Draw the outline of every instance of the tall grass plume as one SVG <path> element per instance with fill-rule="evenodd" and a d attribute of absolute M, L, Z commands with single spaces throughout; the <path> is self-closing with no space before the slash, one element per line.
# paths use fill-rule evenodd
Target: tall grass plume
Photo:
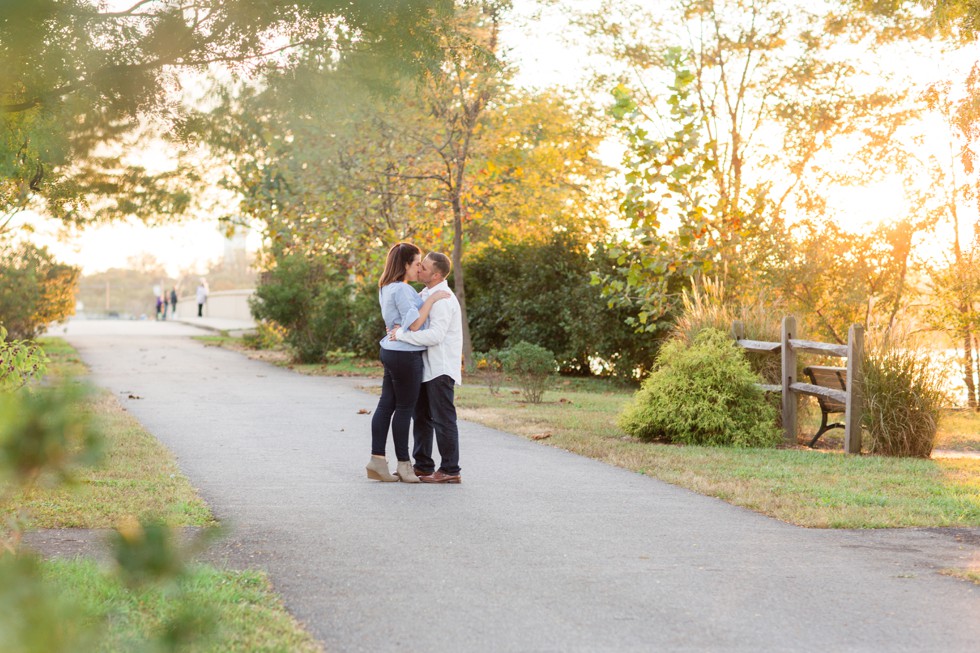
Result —
<path fill-rule="evenodd" d="M 949 403 L 949 397 L 941 370 L 933 365 L 912 337 L 892 333 L 888 339 L 869 338 L 864 364 L 864 411 L 863 426 L 867 434 L 866 447 L 870 453 L 893 456 L 928 458 L 933 449 L 942 408 Z"/>

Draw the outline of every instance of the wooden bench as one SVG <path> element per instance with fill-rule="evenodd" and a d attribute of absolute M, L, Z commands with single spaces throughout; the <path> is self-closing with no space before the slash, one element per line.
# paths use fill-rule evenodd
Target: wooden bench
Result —
<path fill-rule="evenodd" d="M 810 386 L 803 392 L 817 397 L 822 415 L 821 426 L 808 445 L 812 448 L 820 437 L 827 431 L 836 428 L 845 428 L 845 424 L 837 422 L 828 425 L 828 417 L 832 414 L 844 414 L 846 410 L 846 403 L 841 398 L 846 389 L 847 374 L 845 368 L 821 366 L 809 366 L 804 368 L 803 372 L 809 378 L 812 385 L 806 384 L 798 384 Z"/>

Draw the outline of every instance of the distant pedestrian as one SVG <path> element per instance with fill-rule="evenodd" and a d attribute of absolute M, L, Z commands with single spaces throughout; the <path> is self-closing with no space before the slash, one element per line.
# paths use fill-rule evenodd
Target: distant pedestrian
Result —
<path fill-rule="evenodd" d="M 208 289 L 205 281 L 202 279 L 196 290 L 196 299 L 198 307 L 198 317 L 203 317 L 203 308 L 208 296 Z"/>
<path fill-rule="evenodd" d="M 170 292 L 171 317 L 176 317 L 176 309 L 178 298 L 176 290 L 174 286 Z"/>
<path fill-rule="evenodd" d="M 162 296 L 158 295 L 156 299 L 155 313 L 157 321 L 161 320 L 163 315 L 163 311 L 164 301 Z"/>

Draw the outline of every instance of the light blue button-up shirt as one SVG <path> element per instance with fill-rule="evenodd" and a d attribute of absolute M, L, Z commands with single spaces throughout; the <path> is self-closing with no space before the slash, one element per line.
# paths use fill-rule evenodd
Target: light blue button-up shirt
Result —
<path fill-rule="evenodd" d="M 408 284 L 404 282 L 394 282 L 381 287 L 379 294 L 379 299 L 383 318 L 387 329 L 392 329 L 396 324 L 406 326 L 412 324 L 419 316 L 419 308 L 424 304 L 418 293 Z M 391 341 L 386 334 L 380 342 L 381 348 L 397 351 L 422 351 L 427 349 L 423 346 L 413 345 L 399 341 Z"/>

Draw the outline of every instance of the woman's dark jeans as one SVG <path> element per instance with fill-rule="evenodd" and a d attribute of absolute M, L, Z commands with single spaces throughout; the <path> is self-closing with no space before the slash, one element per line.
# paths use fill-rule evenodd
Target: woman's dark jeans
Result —
<path fill-rule="evenodd" d="M 397 461 L 409 461 L 409 429 L 419 394 L 423 375 L 423 351 L 393 351 L 382 348 L 380 358 L 384 368 L 384 375 L 381 396 L 372 419 L 372 455 L 385 456 L 387 436 L 390 424 Z"/>

